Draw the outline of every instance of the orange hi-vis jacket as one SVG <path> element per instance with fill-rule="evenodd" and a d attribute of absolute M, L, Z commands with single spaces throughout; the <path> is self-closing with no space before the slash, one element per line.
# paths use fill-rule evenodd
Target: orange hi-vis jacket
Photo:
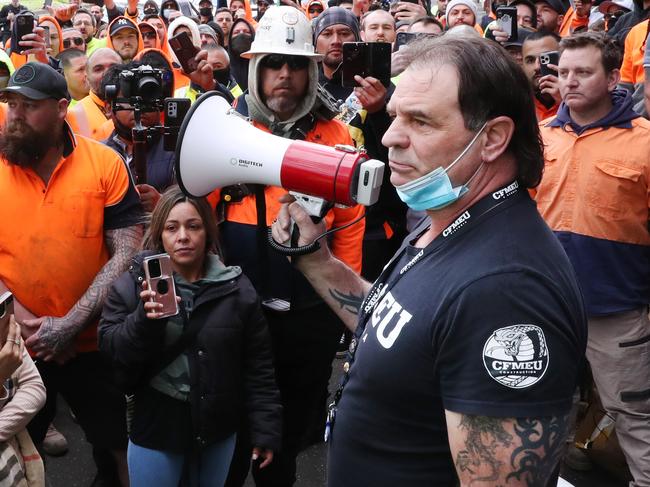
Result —
<path fill-rule="evenodd" d="M 108 32 L 110 33 L 112 25 L 116 23 L 126 22 L 132 26 L 136 33 L 138 41 L 138 45 L 137 47 L 136 54 L 143 50 L 144 47 L 141 34 L 136 22 L 125 16 L 119 16 L 114 19 L 108 26 Z M 114 49 L 112 42 L 110 34 L 106 38 L 106 47 Z"/>
<path fill-rule="evenodd" d="M 625 42 L 624 54 L 620 72 L 621 75 L 620 84 L 633 93 L 639 89 L 643 84 L 645 79 L 645 75 L 643 65 L 643 61 L 649 26 L 649 20 L 644 20 L 632 28 L 627 35 Z"/>
<path fill-rule="evenodd" d="M 108 119 L 104 110 L 104 101 L 99 98 L 94 92 L 90 91 L 89 95 L 80 100 L 75 106 L 68 111 L 67 120 L 75 134 L 89 137 L 95 140 L 102 141 L 108 136 L 102 128 Z"/>
<path fill-rule="evenodd" d="M 571 35 L 578 29 L 582 27 L 587 28 L 588 26 L 589 18 L 587 17 L 582 18 L 578 17 L 573 7 L 569 7 L 569 8 L 565 14 L 561 25 L 559 31 L 559 35 L 562 37 L 566 37 Z"/>
<path fill-rule="evenodd" d="M 539 123 L 540 122 L 548 118 L 555 116 L 559 107 L 559 104 L 554 104 L 552 107 L 548 108 L 541 103 L 535 96 L 534 101 L 537 119 Z"/>

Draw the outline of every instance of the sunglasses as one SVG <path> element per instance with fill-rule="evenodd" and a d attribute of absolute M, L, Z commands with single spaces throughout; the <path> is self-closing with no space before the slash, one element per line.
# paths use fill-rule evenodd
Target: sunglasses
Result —
<path fill-rule="evenodd" d="M 322 13 L 323 11 L 323 9 L 319 7 L 312 7 L 307 11 L 310 13 Z"/>
<path fill-rule="evenodd" d="M 142 34 L 142 38 L 145 39 L 154 39 L 154 41 L 157 37 L 157 36 L 156 32 L 152 31 L 143 31 Z"/>
<path fill-rule="evenodd" d="M 302 56 L 298 56 L 278 54 L 270 54 L 263 58 L 261 64 L 264 67 L 275 70 L 279 70 L 286 64 L 288 65 L 289 69 L 294 71 L 297 70 L 306 69 L 309 64 L 309 58 Z"/>
<path fill-rule="evenodd" d="M 83 38 L 79 37 L 73 37 L 75 38 L 71 38 L 65 39 L 63 41 L 63 45 L 65 49 L 67 49 L 71 47 L 74 42 L 75 47 L 76 46 L 82 46 L 85 42 Z"/>

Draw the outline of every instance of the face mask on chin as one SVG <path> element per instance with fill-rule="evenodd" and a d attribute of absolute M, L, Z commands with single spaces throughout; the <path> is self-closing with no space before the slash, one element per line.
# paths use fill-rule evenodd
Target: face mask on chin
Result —
<path fill-rule="evenodd" d="M 440 210 L 454 203 L 469 191 L 469 184 L 479 171 L 483 165 L 482 163 L 465 184 L 453 187 L 447 172 L 461 160 L 473 145 L 483 131 L 487 123 L 486 121 L 480 129 L 455 160 L 449 164 L 446 168 L 438 167 L 427 174 L 412 181 L 396 187 L 399 198 L 410 208 L 417 211 Z"/>

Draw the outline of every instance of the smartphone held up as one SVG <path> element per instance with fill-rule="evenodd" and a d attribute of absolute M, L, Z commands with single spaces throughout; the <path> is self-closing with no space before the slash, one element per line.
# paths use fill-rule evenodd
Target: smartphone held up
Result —
<path fill-rule="evenodd" d="M 151 297 L 151 301 L 164 305 L 156 311 L 161 314 L 158 318 L 164 318 L 176 315 L 179 311 L 176 295 L 175 284 L 173 278 L 173 270 L 170 256 L 166 253 L 146 257 L 143 262 L 146 280 L 148 289 L 155 293 L 155 297 Z"/>
<path fill-rule="evenodd" d="M 355 87 L 359 85 L 354 78 L 357 75 L 363 78 L 369 77 L 373 77 L 379 80 L 385 86 L 389 86 L 391 75 L 391 44 L 384 42 L 345 42 L 343 46 L 342 79 L 342 85 L 345 87 Z"/>

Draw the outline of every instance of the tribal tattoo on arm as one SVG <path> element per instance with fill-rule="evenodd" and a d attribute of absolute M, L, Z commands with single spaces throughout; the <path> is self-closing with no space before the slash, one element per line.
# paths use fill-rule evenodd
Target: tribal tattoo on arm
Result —
<path fill-rule="evenodd" d="M 544 487 L 555 470 L 564 451 L 569 415 L 537 418 L 499 418 L 459 414 L 446 411 L 449 430 L 449 438 L 456 468 L 462 486 L 511 486 Z"/>
<path fill-rule="evenodd" d="M 330 288 L 328 291 L 330 295 L 335 302 L 339 305 L 341 309 L 357 315 L 360 309 L 364 299 L 364 297 L 362 294 L 356 295 L 352 292 L 345 294 L 339 290 Z"/>
<path fill-rule="evenodd" d="M 79 300 L 63 318 L 46 317 L 39 330 L 39 341 L 42 347 L 54 354 L 59 353 L 67 347 L 81 331 L 99 316 L 110 287 L 114 280 L 127 269 L 129 261 L 138 250 L 143 234 L 143 229 L 141 225 L 137 225 L 118 229 L 105 231 L 104 236 L 111 257 L 101 269 L 87 290 Z"/>

